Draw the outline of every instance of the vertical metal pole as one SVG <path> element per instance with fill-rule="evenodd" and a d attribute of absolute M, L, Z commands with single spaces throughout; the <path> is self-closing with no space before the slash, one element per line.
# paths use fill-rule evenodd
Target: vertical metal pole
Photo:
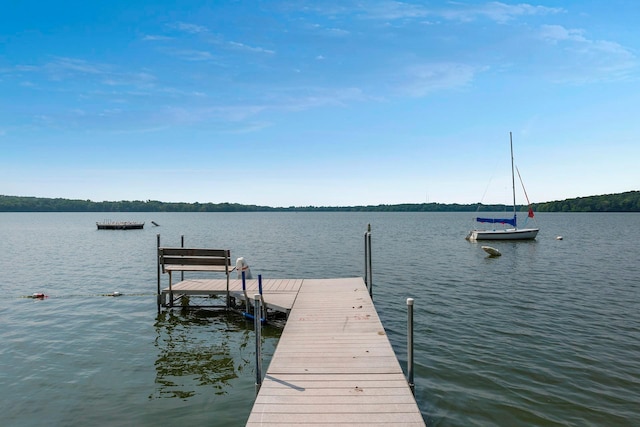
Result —
<path fill-rule="evenodd" d="M 513 200 L 513 204 L 514 224 L 514 228 L 517 228 L 516 209 L 516 205 L 515 184 L 514 163 L 513 153 L 512 138 L 512 132 L 510 132 L 510 141 L 511 161 L 512 183 Z"/>
<path fill-rule="evenodd" d="M 244 297 L 245 307 L 245 313 L 248 313 L 248 308 L 250 304 L 248 300 L 248 298 L 246 290 L 246 278 L 245 271 L 242 271 L 241 276 L 242 285 L 242 289 Z"/>
<path fill-rule="evenodd" d="M 262 377 L 262 368 L 261 345 L 261 318 L 260 314 L 261 310 L 261 294 L 254 294 L 254 324 L 256 343 L 256 381 L 255 385 L 256 393 L 257 395 L 261 387 Z"/>
<path fill-rule="evenodd" d="M 161 310 L 161 271 L 159 254 L 160 242 L 160 234 L 157 234 L 157 248 L 156 252 L 157 264 L 157 308 L 159 314 Z"/>
<path fill-rule="evenodd" d="M 367 249 L 368 257 L 368 269 L 369 289 L 369 293 L 371 298 L 373 299 L 373 292 L 372 287 L 373 289 L 372 270 L 372 259 L 371 236 L 371 226 L 372 225 L 368 224 L 367 241 L 368 251 Z"/>
<path fill-rule="evenodd" d="M 181 235 L 181 248 L 184 248 L 184 235 Z M 184 271 L 181 271 L 181 281 L 184 281 Z"/>
<path fill-rule="evenodd" d="M 260 312 L 261 316 L 261 321 L 267 321 L 267 307 L 265 303 L 263 294 L 262 285 L 262 274 L 258 275 L 258 285 L 261 302 L 262 311 Z M 262 313 L 264 313 L 264 315 L 262 318 Z"/>
<path fill-rule="evenodd" d="M 407 298 L 407 311 L 408 315 L 407 334 L 407 371 L 408 381 L 411 391 L 415 396 L 414 371 L 414 354 L 413 331 L 413 312 L 414 298 Z"/>
<path fill-rule="evenodd" d="M 364 280 L 367 287 L 368 288 L 369 287 L 368 270 L 368 259 L 369 255 L 368 253 L 369 247 L 368 249 L 367 237 L 368 233 L 369 232 L 365 231 L 364 236 Z"/>

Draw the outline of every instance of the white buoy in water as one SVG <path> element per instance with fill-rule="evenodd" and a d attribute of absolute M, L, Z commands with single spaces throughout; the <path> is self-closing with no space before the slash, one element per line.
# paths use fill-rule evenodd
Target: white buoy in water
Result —
<path fill-rule="evenodd" d="M 252 279 L 252 275 L 249 267 L 244 258 L 245 257 L 239 257 L 236 261 L 236 268 L 238 276 L 238 280 L 242 278 L 242 272 L 245 272 L 245 279 Z"/>
<path fill-rule="evenodd" d="M 480 247 L 492 257 L 501 256 L 501 253 L 495 248 L 488 246 L 482 246 Z"/>

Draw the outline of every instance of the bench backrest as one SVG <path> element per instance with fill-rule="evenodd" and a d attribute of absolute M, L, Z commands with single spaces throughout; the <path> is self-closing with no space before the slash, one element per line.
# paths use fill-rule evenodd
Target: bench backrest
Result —
<path fill-rule="evenodd" d="M 187 248 L 173 248 L 163 247 L 158 249 L 159 262 L 162 266 L 163 274 L 165 271 L 165 265 L 184 265 L 223 266 L 230 267 L 231 263 L 230 250 L 222 249 L 209 249 Z"/>

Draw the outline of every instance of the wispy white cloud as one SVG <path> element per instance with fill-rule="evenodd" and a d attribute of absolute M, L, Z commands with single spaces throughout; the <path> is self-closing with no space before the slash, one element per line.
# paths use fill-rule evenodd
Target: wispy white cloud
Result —
<path fill-rule="evenodd" d="M 328 27 L 324 25 L 317 23 L 309 24 L 303 26 L 304 30 L 308 31 L 315 36 L 326 38 L 344 38 L 349 36 L 353 33 L 348 30 L 343 28 L 333 27 Z"/>
<path fill-rule="evenodd" d="M 329 106 L 338 107 L 342 107 L 354 102 L 359 102 L 372 99 L 364 93 L 362 89 L 354 87 L 339 88 L 301 87 L 290 87 L 290 88 L 273 91 L 269 96 L 269 108 L 276 110 L 295 111 L 301 111 Z"/>
<path fill-rule="evenodd" d="M 145 35 L 142 39 L 142 40 L 147 41 L 164 41 L 171 40 L 174 38 L 172 37 L 161 35 Z"/>
<path fill-rule="evenodd" d="M 230 129 L 221 131 L 222 133 L 233 134 L 244 134 L 258 132 L 269 127 L 273 126 L 273 123 L 265 121 L 257 121 L 255 122 L 251 122 L 245 123 L 241 126 L 236 126 Z"/>
<path fill-rule="evenodd" d="M 580 29 L 571 29 L 558 25 L 542 25 L 538 37 L 544 41 L 562 49 L 557 67 L 554 71 L 554 80 L 561 82 L 586 83 L 600 81 L 611 81 L 625 79 L 629 77 L 639 69 L 638 59 L 633 52 L 618 43 L 604 40 L 593 40 L 588 38 L 585 31 Z"/>
<path fill-rule="evenodd" d="M 429 15 L 430 13 L 429 9 L 422 5 L 418 5 L 399 1 L 388 1 L 368 2 L 362 5 L 364 8 L 365 16 L 369 18 L 388 20 L 392 20 L 412 18 L 423 18 Z"/>
<path fill-rule="evenodd" d="M 208 108 L 207 111 L 213 114 L 217 117 L 236 122 L 241 121 L 254 116 L 268 108 L 266 106 L 253 104 L 254 105 L 228 106 L 220 106 Z"/>
<path fill-rule="evenodd" d="M 168 24 L 168 27 L 179 31 L 188 33 L 193 34 L 197 34 L 206 33 L 209 31 L 206 27 L 199 25 L 190 23 L 180 22 L 176 22 L 174 23 Z"/>
<path fill-rule="evenodd" d="M 108 117 L 121 115 L 124 111 L 122 109 L 118 108 L 111 108 L 109 109 L 103 109 L 102 111 L 98 112 L 98 116 L 101 117 Z"/>
<path fill-rule="evenodd" d="M 92 62 L 80 58 L 64 57 L 55 57 L 44 63 L 37 65 L 17 65 L 13 67 L 13 73 L 19 78 L 24 79 L 19 84 L 24 87 L 38 87 L 45 90 L 47 86 L 41 81 L 44 80 L 60 82 L 65 81 L 70 82 L 77 81 L 80 77 L 86 82 L 91 82 L 108 85 L 141 84 L 152 80 L 154 77 L 147 73 L 139 73 L 117 72 L 114 66 L 106 63 Z"/>
<path fill-rule="evenodd" d="M 500 23 L 504 23 L 522 16 L 544 15 L 562 13 L 564 9 L 557 7 L 551 7 L 524 3 L 510 4 L 495 1 L 478 4 L 465 2 L 451 1 L 445 7 L 432 6 L 428 4 L 418 4 L 393 0 L 380 0 L 376 1 L 341 3 L 340 7 L 319 5 L 314 7 L 307 6 L 306 10 L 312 10 L 327 15 L 351 15 L 366 19 L 372 19 L 388 21 L 405 20 L 419 20 L 428 23 L 432 21 L 424 21 L 425 18 L 438 18 L 466 22 L 473 21 L 484 18 Z"/>
<path fill-rule="evenodd" d="M 466 22 L 473 21 L 480 18 L 485 18 L 500 23 L 504 23 L 522 16 L 544 15 L 555 14 L 565 12 L 562 8 L 533 5 L 524 3 L 516 4 L 508 4 L 500 2 L 490 2 L 482 4 L 451 3 L 451 7 L 433 12 L 449 20 L 456 20 Z"/>
<path fill-rule="evenodd" d="M 409 67 L 404 74 L 404 81 L 400 83 L 399 90 L 402 94 L 414 97 L 423 97 L 433 92 L 441 90 L 461 88 L 470 84 L 478 72 L 484 71 L 482 68 L 460 63 L 436 63 Z"/>
<path fill-rule="evenodd" d="M 242 122 L 252 117 L 265 110 L 265 106 L 255 104 L 253 105 L 231 106 L 203 106 L 193 107 L 188 105 L 182 106 L 168 106 L 163 109 L 158 118 L 163 122 L 178 125 L 186 125 L 206 122 L 213 125 L 223 122 L 233 122 L 235 123 Z"/>
<path fill-rule="evenodd" d="M 205 123 L 227 133 L 230 129 L 241 133 L 259 130 L 267 126 L 271 126 L 272 123 L 261 118 L 263 114 L 286 111 L 301 111 L 329 106 L 336 107 L 344 106 L 352 102 L 367 99 L 361 90 L 356 88 L 336 89 L 332 90 L 323 88 L 294 87 L 271 89 L 258 102 L 235 105 L 205 105 L 195 106 L 188 104 L 166 106 L 154 120 L 164 123 L 170 123 L 176 125 L 190 125 L 200 123 Z"/>
<path fill-rule="evenodd" d="M 156 76 L 146 72 L 126 72 L 122 73 L 110 73 L 102 79 L 102 83 L 109 86 L 138 86 L 147 87 L 156 81 Z"/>
<path fill-rule="evenodd" d="M 335 37 L 344 37 L 350 35 L 350 31 L 344 30 L 346 29 L 336 28 L 325 28 L 324 30 L 327 35 Z"/>
<path fill-rule="evenodd" d="M 180 25 L 176 24 L 172 24 L 172 28 L 178 28 L 183 31 L 193 34 L 207 34 L 199 40 L 210 45 L 215 45 L 217 49 L 232 51 L 271 55 L 277 54 L 275 50 L 259 46 L 250 45 L 243 42 L 226 40 L 220 35 L 210 33 L 206 28 L 197 25 L 180 23 Z M 191 61 L 204 61 L 214 59 L 214 56 L 210 51 L 199 49 L 173 48 L 169 47 L 161 47 L 158 51 Z M 167 41 L 175 39 L 169 37 L 155 36 L 151 38 L 148 35 L 144 40 L 163 40 Z"/>
<path fill-rule="evenodd" d="M 157 88 L 156 92 L 161 93 L 166 93 L 171 95 L 175 95 L 177 97 L 184 97 L 203 98 L 208 97 L 206 93 L 201 91 L 187 90 L 183 90 L 173 87 L 163 87 L 161 88 Z"/>
<path fill-rule="evenodd" d="M 31 65 L 25 65 L 19 64 L 15 66 L 15 70 L 18 71 L 22 71 L 26 72 L 39 70 L 38 69 L 38 67 Z"/>
<path fill-rule="evenodd" d="M 560 25 L 542 25 L 540 28 L 539 37 L 544 40 L 554 44 L 558 43 L 560 41 L 565 41 L 569 40 L 573 41 L 586 42 L 587 40 L 584 36 L 584 30 L 574 29 L 568 29 Z"/>
<path fill-rule="evenodd" d="M 46 127 L 53 127 L 57 124 L 57 120 L 53 117 L 49 115 L 45 114 L 41 114 L 34 116 L 34 121 L 38 124 L 42 125 Z"/>
<path fill-rule="evenodd" d="M 154 99 L 157 104 L 179 104 L 205 100 L 207 96 L 204 91 L 182 86 L 178 83 L 167 85 L 164 79 L 147 70 L 136 71 L 122 65 L 93 62 L 82 59 L 69 57 L 56 57 L 43 64 L 14 66 L 12 78 L 16 80 L 16 87 L 30 87 L 38 93 L 56 100 L 56 108 L 49 104 L 32 103 L 29 108 L 31 112 L 29 121 L 37 128 L 63 129 L 95 129 L 112 126 L 115 121 L 122 121 L 122 126 L 127 128 L 139 122 L 140 126 L 155 126 L 163 121 L 155 122 L 152 111 L 146 108 L 131 108 L 142 99 Z"/>
<path fill-rule="evenodd" d="M 227 45 L 234 49 L 245 51 L 257 53 L 271 54 L 275 54 L 275 51 L 272 50 L 259 47 L 253 47 L 242 43 L 230 41 Z"/>
<path fill-rule="evenodd" d="M 92 63 L 82 59 L 67 57 L 57 57 L 43 66 L 45 70 L 53 79 L 61 79 L 70 76 L 80 74 L 87 74 L 96 75 L 108 73 L 108 66 L 98 63 Z"/>
<path fill-rule="evenodd" d="M 191 61 L 209 61 L 215 59 L 212 53 L 208 51 L 192 49 L 182 49 L 166 48 L 162 50 L 166 53 L 184 60 Z"/>
<path fill-rule="evenodd" d="M 87 82 L 92 82 L 98 85 L 116 87 L 131 87 L 141 89 L 153 88 L 158 78 L 152 73 L 145 71 L 140 72 L 124 70 L 120 67 L 110 64 L 91 62 L 83 59 L 67 57 L 60 58 L 55 58 L 41 66 L 37 66 L 21 67 L 34 75 L 40 74 L 48 79 L 56 81 L 73 81 L 81 77 Z"/>
<path fill-rule="evenodd" d="M 146 127 L 135 128 L 131 129 L 112 129 L 110 133 L 120 135 L 137 134 L 143 134 L 152 133 L 163 132 L 170 128 L 169 124 L 164 126 Z"/>

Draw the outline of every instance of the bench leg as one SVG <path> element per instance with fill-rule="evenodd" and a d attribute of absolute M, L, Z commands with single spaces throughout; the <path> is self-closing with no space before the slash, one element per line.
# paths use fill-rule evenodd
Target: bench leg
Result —
<path fill-rule="evenodd" d="M 169 307 L 173 307 L 173 302 L 172 283 L 172 272 L 170 271 L 168 272 L 169 276 Z"/>

